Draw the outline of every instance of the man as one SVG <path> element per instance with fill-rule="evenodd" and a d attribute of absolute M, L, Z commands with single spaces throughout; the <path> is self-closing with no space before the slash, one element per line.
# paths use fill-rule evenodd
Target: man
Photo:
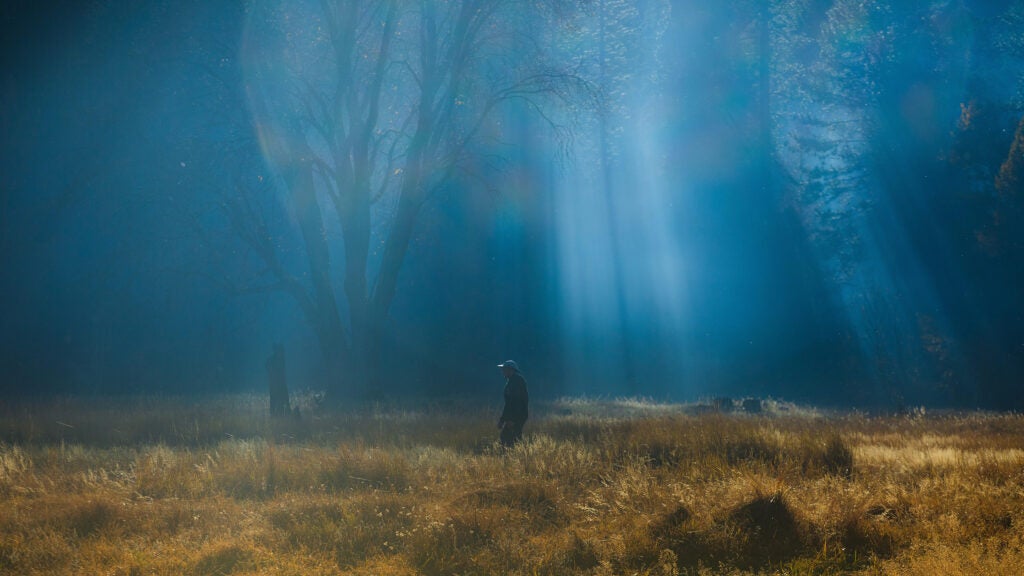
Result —
<path fill-rule="evenodd" d="M 504 390 L 504 407 L 497 426 L 501 429 L 500 441 L 503 446 L 510 447 L 521 440 L 523 426 L 528 417 L 528 394 L 526 382 L 514 361 L 509 360 L 498 365 L 506 379 L 506 384 Z"/>

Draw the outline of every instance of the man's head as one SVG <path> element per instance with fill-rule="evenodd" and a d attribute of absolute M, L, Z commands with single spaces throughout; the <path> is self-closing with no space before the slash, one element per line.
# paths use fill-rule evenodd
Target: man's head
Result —
<path fill-rule="evenodd" d="M 517 364 L 512 360 L 508 360 L 498 365 L 498 366 L 502 371 L 503 375 L 508 378 L 513 374 L 519 372 Z"/>

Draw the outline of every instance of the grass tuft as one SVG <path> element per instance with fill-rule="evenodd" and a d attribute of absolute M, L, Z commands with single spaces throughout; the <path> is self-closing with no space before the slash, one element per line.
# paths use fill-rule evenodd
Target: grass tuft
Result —
<path fill-rule="evenodd" d="M 780 563 L 797 556 L 805 551 L 805 543 L 795 515 L 780 492 L 768 495 L 759 495 L 731 512 L 725 521 L 735 541 L 734 546 L 737 553 L 736 565 L 742 568 L 757 568 Z"/>

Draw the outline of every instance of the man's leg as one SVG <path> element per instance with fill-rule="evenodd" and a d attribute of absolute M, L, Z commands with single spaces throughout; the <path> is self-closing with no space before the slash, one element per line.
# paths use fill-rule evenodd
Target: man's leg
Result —
<path fill-rule="evenodd" d="M 504 423 L 501 431 L 500 438 L 501 444 L 506 447 L 511 447 L 516 443 L 520 441 L 522 437 L 522 423 L 512 422 L 508 421 Z"/>
<path fill-rule="evenodd" d="M 520 442 L 522 438 L 523 423 L 519 422 L 515 422 L 513 425 L 513 444 Z"/>
<path fill-rule="evenodd" d="M 512 434 L 512 423 L 505 421 L 502 425 L 499 438 L 500 442 L 503 447 L 511 447 L 513 443 Z"/>

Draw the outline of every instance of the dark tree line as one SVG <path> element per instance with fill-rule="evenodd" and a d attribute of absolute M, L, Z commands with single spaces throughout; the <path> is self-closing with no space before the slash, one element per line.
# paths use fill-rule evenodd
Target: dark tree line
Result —
<path fill-rule="evenodd" d="M 750 33 L 762 56 L 752 78 L 759 96 L 757 117 L 771 125 L 771 135 L 758 137 L 779 170 L 753 169 L 779 190 L 803 227 L 833 300 L 834 347 L 849 367 L 849 401 L 886 403 L 927 402 L 993 406 L 1019 403 L 1008 383 L 1020 380 L 1020 227 L 1007 226 L 1019 211 L 1019 197 L 1011 191 L 1014 154 L 1013 135 L 1022 117 L 1019 34 L 1021 7 L 1009 5 L 999 10 L 971 2 L 951 2 L 925 6 L 891 2 L 838 2 L 780 2 L 752 14 L 759 22 Z"/>

